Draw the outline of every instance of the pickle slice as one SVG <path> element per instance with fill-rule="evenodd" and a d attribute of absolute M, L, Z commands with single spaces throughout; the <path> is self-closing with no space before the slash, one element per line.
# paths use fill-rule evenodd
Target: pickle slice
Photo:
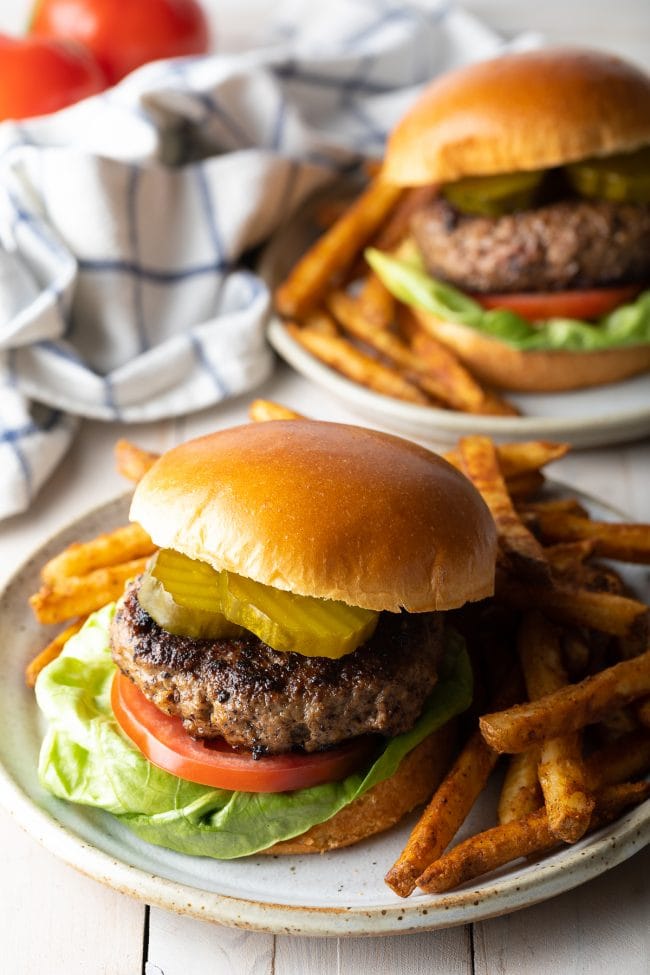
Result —
<path fill-rule="evenodd" d="M 206 617 L 213 615 L 252 632 L 270 646 L 279 651 L 294 651 L 305 655 L 338 658 L 353 651 L 373 634 L 379 616 L 377 612 L 347 605 L 343 602 L 298 595 L 262 584 L 225 570 L 217 571 L 205 563 L 196 561 L 171 550 L 161 550 L 150 565 L 148 576 L 160 585 L 173 604 L 192 615 L 182 618 L 179 612 L 173 619 L 174 626 L 182 626 L 185 618 L 195 630 L 209 625 Z M 154 608 L 162 618 L 166 611 L 162 596 Z M 153 612 L 149 614 L 171 632 L 179 632 L 165 625 Z M 215 621 L 214 626 L 217 631 L 221 623 Z M 178 612 L 173 608 L 168 616 Z M 149 610 L 141 598 L 143 608 Z M 148 590 L 145 599 L 150 599 Z"/>
<path fill-rule="evenodd" d="M 641 204 L 650 202 L 650 145 L 634 152 L 587 160 L 569 165 L 566 170 L 569 181 L 579 194 L 585 197 L 601 199 L 613 202 L 625 202 Z"/>
<path fill-rule="evenodd" d="M 241 637 L 246 632 L 242 627 L 229 621 L 222 614 L 203 608 L 190 608 L 177 602 L 158 579 L 147 573 L 143 578 L 138 594 L 138 600 L 143 609 L 154 619 L 156 623 L 171 634 L 189 637 L 193 639 L 215 639 Z"/>
<path fill-rule="evenodd" d="M 492 217 L 498 217 L 518 210 L 525 209 L 531 206 L 544 175 L 543 171 L 510 173 L 479 177 L 467 177 L 442 187 L 442 194 L 451 204 L 463 213 Z"/>

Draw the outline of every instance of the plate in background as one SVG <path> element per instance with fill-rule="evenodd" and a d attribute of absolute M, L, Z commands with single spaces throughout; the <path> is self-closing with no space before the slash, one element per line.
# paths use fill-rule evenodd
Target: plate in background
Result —
<path fill-rule="evenodd" d="M 555 439 L 565 441 L 576 447 L 594 447 L 638 439 L 650 435 L 650 373 L 603 387 L 553 394 L 504 394 L 523 412 L 520 417 L 480 416 L 414 404 L 377 393 L 343 376 L 316 358 L 291 336 L 277 316 L 272 316 L 267 329 L 268 340 L 277 353 L 298 372 L 342 401 L 361 416 L 407 436 L 430 442 L 451 442 L 466 434 L 484 434 L 499 440 Z M 313 209 L 325 196 L 334 194 L 330 189 L 305 205 L 275 236 L 261 259 L 260 272 L 272 287 L 284 278 L 297 259 L 307 248 L 314 237 Z"/>

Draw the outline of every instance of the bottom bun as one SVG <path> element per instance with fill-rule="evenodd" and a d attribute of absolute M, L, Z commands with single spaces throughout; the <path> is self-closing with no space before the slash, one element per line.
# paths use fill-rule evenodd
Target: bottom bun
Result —
<path fill-rule="evenodd" d="M 342 809 L 327 821 L 316 825 L 295 838 L 278 843 L 261 852 L 268 854 L 296 854 L 317 853 L 348 846 L 390 828 L 417 806 L 427 801 L 444 776 L 451 763 L 456 743 L 456 721 L 451 721 L 429 736 L 407 755 L 393 776 L 377 785 Z"/>
<path fill-rule="evenodd" d="M 521 351 L 501 341 L 483 335 L 470 327 L 442 320 L 428 312 L 413 308 L 415 315 L 425 330 L 453 350 L 456 354 L 478 379 L 492 386 L 507 390 L 525 392 L 553 392 L 590 387 L 619 381 L 650 370 L 650 344 L 627 346 L 590 352 L 548 351 Z"/>

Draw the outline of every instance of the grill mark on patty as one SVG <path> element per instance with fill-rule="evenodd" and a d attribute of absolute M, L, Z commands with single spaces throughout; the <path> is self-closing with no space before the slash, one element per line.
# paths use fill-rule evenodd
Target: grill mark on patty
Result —
<path fill-rule="evenodd" d="M 320 750 L 360 734 L 375 733 L 392 736 L 412 728 L 436 680 L 436 666 L 442 647 L 441 614 L 383 614 L 370 641 L 339 660 L 275 651 L 255 637 L 218 640 L 197 640 L 168 634 L 138 604 L 137 582 L 128 589 L 116 613 L 111 635 L 113 656 L 119 668 L 163 711 L 181 717 L 187 732 L 198 737 L 222 736 L 232 745 L 263 754 L 302 748 L 308 751 Z"/>
<path fill-rule="evenodd" d="M 642 282 L 650 278 L 650 205 L 569 199 L 495 218 L 462 214 L 443 198 L 438 198 L 412 217 L 411 229 L 430 273 L 469 291 L 490 292 L 542 291 L 630 282 Z"/>

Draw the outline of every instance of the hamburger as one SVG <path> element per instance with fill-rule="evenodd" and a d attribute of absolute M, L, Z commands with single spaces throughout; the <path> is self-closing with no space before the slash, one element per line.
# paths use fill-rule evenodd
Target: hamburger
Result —
<path fill-rule="evenodd" d="M 444 460 L 424 448 L 388 434 L 340 424 L 293 420 L 241 426 L 188 442 L 162 456 L 137 486 L 130 512 L 160 547 L 144 575 L 131 582 L 117 606 L 98 613 L 39 677 L 36 695 L 51 724 L 39 763 L 42 783 L 56 795 L 108 809 L 145 840 L 184 852 L 227 858 L 259 852 L 315 852 L 347 845 L 388 828 L 428 797 L 451 758 L 450 719 L 470 704 L 471 677 L 461 638 L 446 624 L 445 613 L 493 593 L 496 533 L 489 510 L 472 484 Z"/>
<path fill-rule="evenodd" d="M 425 200 L 410 219 L 410 238 L 396 257 L 370 250 L 368 260 L 391 291 L 412 307 L 425 328 L 454 350 L 479 378 L 497 387 L 522 391 L 558 391 L 617 381 L 650 369 L 650 150 L 650 75 L 612 55 L 580 49 L 546 49 L 501 57 L 456 70 L 435 80 L 393 131 L 388 144 L 381 178 L 395 186 L 419 188 Z"/>

